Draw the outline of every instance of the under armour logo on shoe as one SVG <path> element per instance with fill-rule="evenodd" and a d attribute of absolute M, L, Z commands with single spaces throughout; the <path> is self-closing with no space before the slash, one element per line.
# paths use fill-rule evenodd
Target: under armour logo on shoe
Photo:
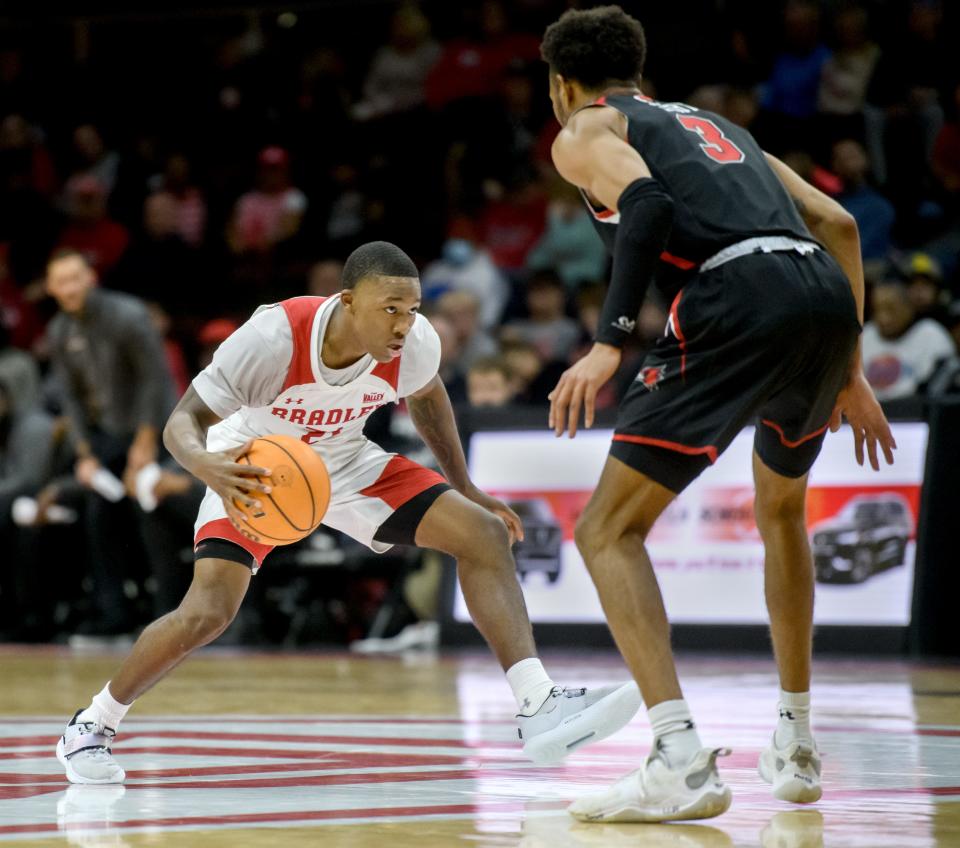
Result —
<path fill-rule="evenodd" d="M 531 704 L 530 699 L 526 697 L 523 701 L 522 706 L 522 712 L 524 712 L 528 709 L 530 708 Z"/>
<path fill-rule="evenodd" d="M 779 711 L 780 718 L 786 718 L 791 721 L 795 720 L 794 715 L 789 710 L 785 710 L 781 708 Z"/>

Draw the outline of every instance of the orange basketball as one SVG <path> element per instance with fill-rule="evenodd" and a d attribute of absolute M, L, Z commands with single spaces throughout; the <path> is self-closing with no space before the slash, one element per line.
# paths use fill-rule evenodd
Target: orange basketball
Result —
<path fill-rule="evenodd" d="M 270 493 L 257 492 L 256 496 L 262 505 L 261 510 L 239 525 L 238 529 L 246 536 L 259 543 L 270 545 L 290 544 L 310 535 L 320 524 L 330 501 L 330 479 L 326 466 L 318 454 L 306 444 L 294 437 L 283 435 L 270 435 L 255 440 L 250 451 L 238 459 L 238 462 L 270 469 L 272 473 L 270 478 L 257 478 L 273 488 Z"/>

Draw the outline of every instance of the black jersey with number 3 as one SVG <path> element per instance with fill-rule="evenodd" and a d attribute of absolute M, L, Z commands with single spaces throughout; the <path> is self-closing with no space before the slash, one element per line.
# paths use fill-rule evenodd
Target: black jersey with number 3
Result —
<path fill-rule="evenodd" d="M 673 270 L 693 272 L 699 264 L 728 245 L 753 237 L 778 235 L 814 241 L 788 193 L 748 131 L 715 114 L 685 104 L 657 102 L 639 93 L 608 94 L 589 105 L 613 107 L 627 118 L 627 142 L 641 154 L 652 175 L 674 202 L 674 220 L 670 238 L 660 260 Z M 593 204 L 585 196 L 596 226 L 611 251 L 619 214 Z"/>

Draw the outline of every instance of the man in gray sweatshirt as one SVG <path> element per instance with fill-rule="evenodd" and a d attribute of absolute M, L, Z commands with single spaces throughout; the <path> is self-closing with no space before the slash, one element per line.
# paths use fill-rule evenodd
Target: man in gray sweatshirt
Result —
<path fill-rule="evenodd" d="M 120 479 L 133 474 L 157 458 L 159 433 L 176 400 L 160 337 L 152 325 L 145 304 L 132 296 L 98 288 L 96 273 L 82 253 L 67 249 L 55 252 L 47 265 L 46 290 L 57 302 L 60 310 L 48 327 L 52 366 L 61 388 L 64 410 L 70 421 L 71 437 L 77 457 L 75 472 L 78 481 L 88 490 L 85 509 L 99 619 L 90 623 L 89 632 L 108 634 L 124 632 L 131 625 L 123 586 L 130 554 L 124 544 L 138 523 L 127 499 L 113 504 L 94 491 L 98 470 L 107 469 Z"/>

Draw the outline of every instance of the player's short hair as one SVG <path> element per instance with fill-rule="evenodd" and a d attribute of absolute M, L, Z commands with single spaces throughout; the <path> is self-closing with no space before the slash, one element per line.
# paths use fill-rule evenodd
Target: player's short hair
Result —
<path fill-rule="evenodd" d="M 587 89 L 596 90 L 613 83 L 639 84 L 646 56 L 646 40 L 642 24 L 618 6 L 608 5 L 585 10 L 568 10 L 546 30 L 541 45 L 541 55 L 553 71 L 567 79 L 578 82 Z"/>
<path fill-rule="evenodd" d="M 342 284 L 344 289 L 353 289 L 362 279 L 379 276 L 419 278 L 419 272 L 414 262 L 403 250 L 391 243 L 384 241 L 375 241 L 361 245 L 350 254 L 342 269 Z"/>

